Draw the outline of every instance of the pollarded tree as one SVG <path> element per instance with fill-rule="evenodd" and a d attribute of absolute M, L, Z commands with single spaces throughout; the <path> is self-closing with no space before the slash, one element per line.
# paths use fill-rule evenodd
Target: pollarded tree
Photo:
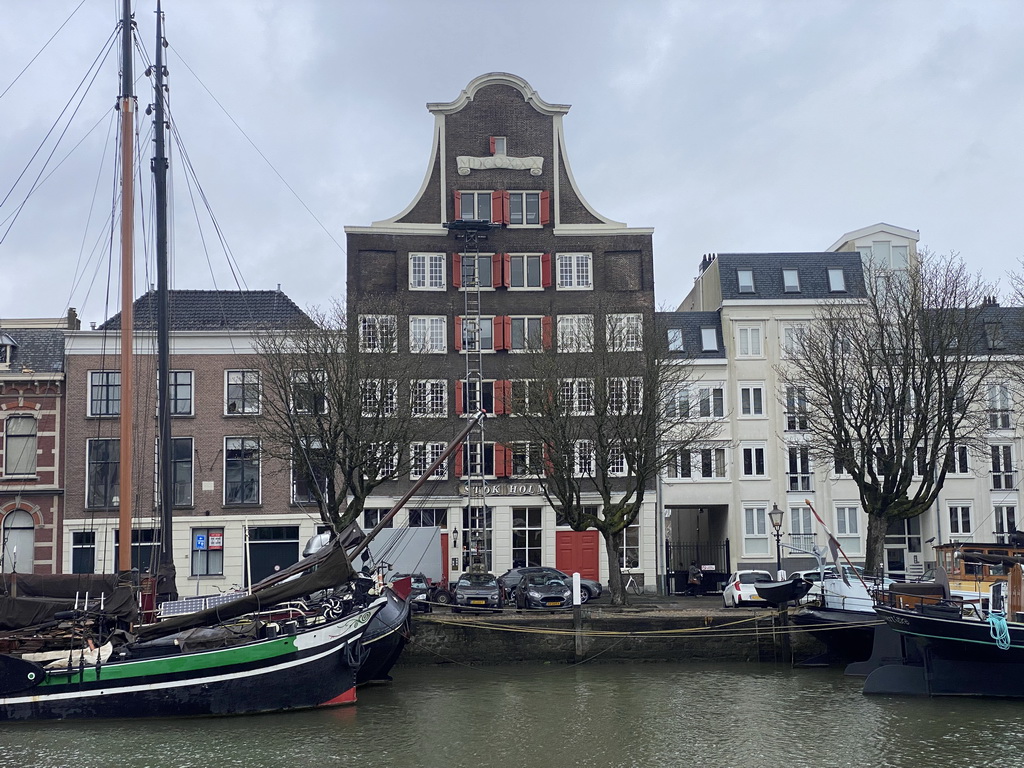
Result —
<path fill-rule="evenodd" d="M 779 370 L 786 413 L 816 460 L 836 468 L 838 474 L 853 479 L 868 519 L 866 565 L 870 571 L 882 564 L 886 531 L 891 523 L 919 516 L 935 503 L 949 470 L 968 446 L 983 444 L 989 423 L 986 414 L 986 388 L 997 375 L 998 358 L 986 335 L 985 308 L 988 288 L 954 253 L 944 258 L 924 252 L 904 270 L 880 270 L 866 264 L 863 296 L 833 300 L 820 307 L 815 318 L 794 337 L 788 360 Z"/>
<path fill-rule="evenodd" d="M 605 544 L 612 604 L 626 603 L 622 570 L 624 563 L 624 545 L 628 531 L 637 521 L 646 500 L 652 495 L 657 476 L 677 452 L 701 448 L 718 432 L 718 422 L 692 417 L 688 409 L 679 409 L 680 391 L 691 385 L 692 365 L 681 353 L 668 353 L 665 330 L 656 328 L 652 313 L 597 314 L 598 328 L 585 316 L 568 316 L 557 332 L 557 350 L 540 350 L 523 357 L 522 378 L 513 380 L 505 410 L 515 416 L 509 419 L 514 474 L 536 476 L 546 498 L 573 530 L 598 529 Z"/>
<path fill-rule="evenodd" d="M 385 300 L 377 303 L 379 314 L 359 316 L 353 328 L 342 305 L 335 305 L 329 313 L 310 311 L 311 322 L 284 332 L 269 332 L 259 336 L 256 345 L 259 359 L 263 415 L 254 421 L 264 451 L 291 466 L 295 497 L 317 504 L 322 521 L 338 532 L 360 517 L 365 501 L 378 486 L 408 471 L 408 446 L 422 428 L 414 386 L 421 364 L 420 356 L 399 354 L 396 313 L 387 314 Z"/>

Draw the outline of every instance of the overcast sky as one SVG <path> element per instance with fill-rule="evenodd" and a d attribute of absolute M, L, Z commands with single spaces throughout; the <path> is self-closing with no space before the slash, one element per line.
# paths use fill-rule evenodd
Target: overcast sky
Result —
<path fill-rule="evenodd" d="M 345 225 L 365 225 L 400 212 L 419 190 L 431 146 L 432 119 L 424 103 L 452 101 L 476 75 L 501 70 L 524 77 L 545 101 L 573 105 L 564 122 L 570 162 L 582 193 L 599 213 L 636 227 L 654 227 L 657 303 L 672 308 L 685 296 L 704 252 L 824 251 L 844 233 L 882 221 L 921 232 L 921 244 L 941 253 L 958 251 L 991 282 L 1003 281 L 1024 250 L 1015 237 L 1024 182 L 1024 98 L 1024 5 L 1017 0 L 853 0 L 700 1 L 519 0 L 511 5 L 477 1 L 164 0 L 172 119 L 246 288 L 281 288 L 301 306 L 326 305 L 345 293 Z M 0 318 L 58 316 L 74 305 L 87 323 L 107 316 L 107 248 L 104 223 L 111 206 L 110 136 L 117 91 L 117 50 L 110 50 L 68 128 L 54 152 L 59 117 L 115 28 L 119 0 L 1 0 L 0 16 L 0 175 L 0 298 Z M 236 278 L 207 221 L 201 241 L 192 207 L 200 192 L 175 170 L 173 288 L 236 288 Z M 144 51 L 152 57 L 155 0 L 135 0 Z M 151 102 L 146 77 L 138 77 L 139 104 Z M 139 267 L 137 290 L 153 280 L 151 268 Z M 52 157 L 33 194 L 25 198 L 50 152 Z"/>

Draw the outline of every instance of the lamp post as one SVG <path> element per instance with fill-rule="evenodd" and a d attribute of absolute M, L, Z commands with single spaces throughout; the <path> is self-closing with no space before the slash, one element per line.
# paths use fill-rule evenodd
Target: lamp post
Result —
<path fill-rule="evenodd" d="M 776 542 L 777 568 L 777 579 L 778 573 L 782 571 L 781 550 L 781 531 L 784 514 L 784 510 L 780 509 L 777 504 L 773 503 L 773 508 L 768 514 L 772 526 L 774 535 Z"/>

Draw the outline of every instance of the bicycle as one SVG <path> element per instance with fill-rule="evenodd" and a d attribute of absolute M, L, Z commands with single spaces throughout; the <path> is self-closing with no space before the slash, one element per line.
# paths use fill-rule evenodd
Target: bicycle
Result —
<path fill-rule="evenodd" d="M 635 595 L 639 596 L 644 592 L 637 582 L 633 574 L 630 573 L 624 587 L 626 592 L 631 592 Z"/>

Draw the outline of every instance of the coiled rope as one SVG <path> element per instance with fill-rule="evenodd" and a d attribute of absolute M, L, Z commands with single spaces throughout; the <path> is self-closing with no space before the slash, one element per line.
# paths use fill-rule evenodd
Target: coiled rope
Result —
<path fill-rule="evenodd" d="M 988 620 L 990 627 L 990 635 L 999 649 L 1006 650 L 1010 648 L 1011 642 L 1010 634 L 1004 612 L 996 612 L 994 611 L 989 613 Z"/>

